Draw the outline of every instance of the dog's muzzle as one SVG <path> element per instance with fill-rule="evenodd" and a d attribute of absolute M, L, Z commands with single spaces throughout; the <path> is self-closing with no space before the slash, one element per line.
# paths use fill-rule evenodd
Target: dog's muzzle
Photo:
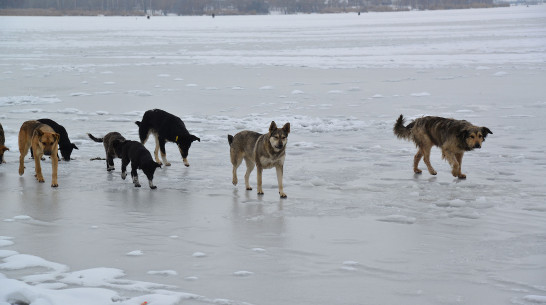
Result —
<path fill-rule="evenodd" d="M 275 148 L 280 150 L 281 149 L 283 148 L 283 145 L 281 144 L 277 145 L 276 144 Z"/>
<path fill-rule="evenodd" d="M 44 155 L 49 156 L 51 156 L 52 152 L 53 151 L 44 150 Z"/>
<path fill-rule="evenodd" d="M 477 149 L 481 148 L 481 145 L 480 144 L 476 144 L 475 143 L 474 148 L 479 148 Z"/>

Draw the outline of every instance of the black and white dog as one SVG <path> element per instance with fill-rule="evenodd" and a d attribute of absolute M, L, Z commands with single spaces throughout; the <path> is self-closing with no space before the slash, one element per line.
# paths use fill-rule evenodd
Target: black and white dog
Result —
<path fill-rule="evenodd" d="M 165 144 L 167 141 L 176 143 L 180 152 L 185 166 L 189 166 L 187 158 L 189 149 L 192 143 L 196 140 L 200 142 L 201 139 L 189 133 L 185 126 L 184 122 L 178 117 L 160 109 L 153 109 L 145 112 L 142 121 L 135 122 L 139 127 L 139 135 L 141 143 L 145 144 L 150 134 L 154 134 L 156 141 L 156 145 L 154 153 L 155 159 L 157 163 L 162 164 L 158 156 L 158 151 L 161 150 L 161 155 L 164 165 L 169 166 L 171 165 L 166 158 Z"/>
<path fill-rule="evenodd" d="M 58 144 L 63 160 L 67 161 L 71 161 L 71 155 L 74 149 L 79 149 L 75 144 L 71 143 L 66 130 L 63 126 L 54 121 L 50 119 L 45 118 L 37 120 L 41 123 L 50 126 L 54 131 L 60 135 L 60 138 Z M 33 152 L 31 149 L 31 157 L 33 157 Z"/>
<path fill-rule="evenodd" d="M 116 155 L 122 159 L 122 171 L 121 176 L 124 181 L 127 175 L 126 170 L 128 164 L 131 163 L 131 176 L 135 187 L 141 187 L 138 177 L 137 169 L 141 169 L 148 179 L 150 188 L 155 189 L 156 187 L 153 183 L 153 177 L 156 169 L 161 167 L 161 164 L 154 162 L 150 153 L 144 146 L 144 145 L 136 141 L 126 140 L 125 141 L 117 139 L 113 141 L 113 145 Z"/>

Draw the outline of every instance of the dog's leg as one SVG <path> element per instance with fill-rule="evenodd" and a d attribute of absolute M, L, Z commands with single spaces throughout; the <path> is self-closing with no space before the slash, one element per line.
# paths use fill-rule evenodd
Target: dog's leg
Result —
<path fill-rule="evenodd" d="M 51 155 L 52 165 L 52 180 L 51 187 L 58 187 L 57 175 L 58 173 L 58 165 L 59 159 L 57 154 L 58 152 L 58 148 L 55 148 Z"/>
<path fill-rule="evenodd" d="M 287 195 L 284 193 L 283 188 L 283 165 L 278 165 L 277 167 L 276 165 L 277 181 L 278 179 L 279 193 L 281 198 L 287 198 Z"/>
<path fill-rule="evenodd" d="M 29 147 L 27 143 L 26 143 L 21 139 L 19 139 L 19 148 L 20 152 L 19 167 L 19 174 L 21 177 L 24 173 L 25 166 L 24 165 L 24 160 L 26 156 L 28 153 Z"/>
<path fill-rule="evenodd" d="M 247 167 L 245 175 L 245 184 L 246 190 L 252 190 L 252 188 L 250 185 L 249 181 L 250 175 L 253 170 L 255 166 L 255 163 L 250 160 L 246 158 L 245 159 L 246 167 Z M 260 179 L 259 181 L 261 181 Z M 261 179 L 261 176 L 260 177 Z"/>
<path fill-rule="evenodd" d="M 161 157 L 163 161 L 163 164 L 165 164 L 165 166 L 171 166 L 171 164 L 167 161 L 166 156 L 166 151 L 165 146 L 166 140 L 163 138 L 158 138 L 159 148 L 161 153 Z M 184 164 L 189 167 L 189 163 L 187 163 L 187 160 L 184 160 Z M 156 149 L 157 151 L 157 146 Z M 161 164 L 160 161 L 159 163 Z"/>
<path fill-rule="evenodd" d="M 152 189 L 156 189 L 157 187 L 153 184 L 153 180 L 148 180 L 149 182 L 149 187 Z"/>
<path fill-rule="evenodd" d="M 126 174 L 127 165 L 129 164 L 130 160 L 125 158 L 123 158 L 122 161 L 121 173 L 121 177 L 124 181 L 126 179 L 127 173 Z"/>
<path fill-rule="evenodd" d="M 159 142 L 158 135 L 155 133 L 154 132 L 155 142 L 156 144 L 154 152 L 155 161 L 160 164 L 163 164 L 160 160 L 158 155 L 159 151 Z"/>
<path fill-rule="evenodd" d="M 423 173 L 421 172 L 423 171 L 418 168 L 418 165 L 421 160 L 423 156 L 422 150 L 419 147 L 418 151 L 414 157 L 414 162 L 413 167 L 414 173 L 419 174 Z"/>
<path fill-rule="evenodd" d="M 107 171 L 109 172 L 115 170 L 114 162 L 113 160 L 113 156 L 107 154 L 106 159 Z"/>
<path fill-rule="evenodd" d="M 35 154 L 35 159 L 34 157 L 35 165 L 36 179 L 41 183 L 45 182 L 44 178 L 42 174 L 41 167 L 41 159 L 42 155 L 40 154 Z"/>
<path fill-rule="evenodd" d="M 131 172 L 131 176 L 135 187 L 141 187 L 140 183 L 139 182 L 137 170 L 135 167 L 132 167 Z"/>
<path fill-rule="evenodd" d="M 258 195 L 262 195 L 264 194 L 262 186 L 262 178 L 263 168 L 259 165 L 255 167 L 257 167 L 257 191 Z"/>
<path fill-rule="evenodd" d="M 456 156 L 456 154 L 446 150 L 442 150 L 442 155 L 445 160 L 448 161 L 448 162 L 452 168 L 452 175 L 455 177 L 459 177 L 460 173 L 460 166 Z"/>
<path fill-rule="evenodd" d="M 436 175 L 437 173 L 432 166 L 430 160 L 430 153 L 432 146 L 427 146 L 422 150 L 423 152 L 423 158 L 426 165 L 430 174 L 432 175 Z"/>
<path fill-rule="evenodd" d="M 240 165 L 242 162 L 243 158 L 242 154 L 235 152 L 232 148 L 230 151 L 231 161 L 233 166 L 232 173 L 233 179 L 232 177 L 232 182 L 235 187 L 238 183 L 237 170 Z"/>
<path fill-rule="evenodd" d="M 464 152 L 460 152 L 462 153 L 456 153 L 455 156 L 458 163 L 458 173 L 457 177 L 461 179 L 466 179 L 466 175 L 461 173 L 462 169 L 462 160 Z"/>

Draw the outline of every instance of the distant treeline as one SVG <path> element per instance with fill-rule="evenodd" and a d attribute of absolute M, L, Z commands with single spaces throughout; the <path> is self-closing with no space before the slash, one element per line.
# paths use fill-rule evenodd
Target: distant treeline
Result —
<path fill-rule="evenodd" d="M 247 14 L 268 14 L 273 12 L 285 14 L 304 13 L 325 13 L 348 12 L 419 10 L 455 9 L 466 8 L 480 8 L 500 6 L 508 6 L 508 4 L 497 4 L 492 0 L 0 0 L 0 15 L 163 15 L 169 14 L 184 15 L 200 15 L 209 14 L 224 15 Z"/>

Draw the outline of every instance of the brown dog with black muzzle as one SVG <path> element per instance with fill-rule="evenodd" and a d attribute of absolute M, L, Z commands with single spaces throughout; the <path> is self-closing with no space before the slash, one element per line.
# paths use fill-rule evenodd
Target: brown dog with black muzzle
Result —
<path fill-rule="evenodd" d="M 51 127 L 38 121 L 33 120 L 24 122 L 21 127 L 18 140 L 19 145 L 20 157 L 19 173 L 22 177 L 24 173 L 24 160 L 30 148 L 33 150 L 35 163 L 36 177 L 39 182 L 43 182 L 45 181 L 42 174 L 40 161 L 43 155 L 50 155 L 52 162 L 52 187 L 57 187 L 58 185 L 57 179 L 58 161 L 58 144 L 60 137 Z"/>

